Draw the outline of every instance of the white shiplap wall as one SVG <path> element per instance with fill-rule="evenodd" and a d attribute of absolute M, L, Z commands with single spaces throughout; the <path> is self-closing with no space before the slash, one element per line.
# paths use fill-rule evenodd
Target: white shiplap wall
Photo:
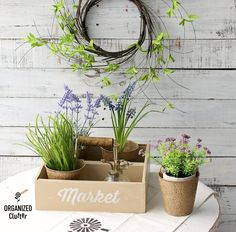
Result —
<path fill-rule="evenodd" d="M 205 166 L 201 170 L 203 181 L 216 189 L 220 193 L 222 210 L 223 214 L 219 231 L 234 231 L 236 224 L 236 203 L 235 199 L 236 189 L 235 169 L 236 161 L 236 57 L 236 0 L 217 1 L 213 0 L 183 0 L 183 4 L 188 11 L 197 14 L 200 18 L 195 24 L 197 38 L 196 42 L 190 27 L 186 28 L 185 39 L 178 40 L 184 35 L 182 29 L 176 26 L 177 22 L 163 17 L 172 37 L 171 44 L 176 51 L 193 51 L 185 54 L 175 54 L 176 62 L 171 66 L 177 71 L 173 74 L 173 78 L 191 90 L 182 89 L 168 80 L 162 80 L 159 86 L 163 94 L 170 99 L 180 109 L 186 113 L 174 110 L 165 115 L 150 116 L 143 121 L 133 135 L 133 139 L 144 142 L 150 142 L 159 136 L 176 136 L 182 133 L 188 133 L 194 138 L 201 137 L 213 152 L 212 162 Z M 22 39 L 29 32 L 35 32 L 34 21 L 42 35 L 47 35 L 52 23 L 52 9 L 53 0 L 0 0 L 0 181 L 15 173 L 37 166 L 41 160 L 31 155 L 29 151 L 17 144 L 24 142 L 25 126 L 34 121 L 36 113 L 45 114 L 54 110 L 56 106 L 57 99 L 62 95 L 64 82 L 73 87 L 75 91 L 81 94 L 85 92 L 89 85 L 81 80 L 81 76 L 70 71 L 67 65 L 57 58 L 50 56 L 50 52 L 45 48 L 41 48 L 33 50 L 19 62 L 29 48 L 27 45 L 18 48 L 22 43 Z M 90 15 L 88 24 L 92 38 L 98 38 L 100 43 L 110 49 L 118 49 L 133 42 L 131 40 L 136 38 L 138 33 L 138 18 L 137 9 L 126 0 L 104 0 Z M 94 134 L 101 135 L 111 135 L 109 120 L 98 124 Z M 161 0 L 144 0 L 161 15 L 165 15 L 165 6 Z M 160 97 L 150 87 L 149 92 L 154 101 L 161 103 Z M 54 27 L 52 36 L 57 37 L 59 28 Z M 94 92 L 100 90 L 93 87 L 88 88 Z M 114 77 L 118 78 L 122 73 Z M 144 96 L 140 96 L 141 102 Z"/>

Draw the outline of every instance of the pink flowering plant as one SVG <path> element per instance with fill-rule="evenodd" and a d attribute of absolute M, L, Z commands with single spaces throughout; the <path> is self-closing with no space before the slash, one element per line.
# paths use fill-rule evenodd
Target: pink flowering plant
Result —
<path fill-rule="evenodd" d="M 158 152 L 160 156 L 160 159 L 156 158 L 155 159 L 164 169 L 167 175 L 181 178 L 186 177 L 193 175 L 197 172 L 199 166 L 207 162 L 206 157 L 212 153 L 208 148 L 202 145 L 202 140 L 199 138 L 194 146 L 191 146 L 190 141 L 190 136 L 185 134 L 184 133 L 178 141 L 176 138 L 167 138 L 163 141 L 159 140 L 156 147 Z"/>

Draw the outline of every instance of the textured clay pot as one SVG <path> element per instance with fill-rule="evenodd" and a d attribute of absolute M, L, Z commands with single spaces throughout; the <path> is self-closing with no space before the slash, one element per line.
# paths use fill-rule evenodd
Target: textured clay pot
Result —
<path fill-rule="evenodd" d="M 136 161 L 137 157 L 138 154 L 140 149 L 138 144 L 132 141 L 130 141 L 128 140 L 126 144 L 124 152 L 120 153 L 118 153 L 118 157 L 121 161 L 121 159 L 128 161 Z M 112 150 L 108 150 L 102 147 L 101 146 L 103 160 L 104 159 L 108 161 L 113 161 L 114 159 L 113 151 Z"/>
<path fill-rule="evenodd" d="M 82 160 L 78 160 L 78 168 L 74 170 L 70 171 L 59 171 L 48 168 L 45 164 L 45 166 L 48 178 L 49 179 L 54 179 L 71 180 L 78 180 L 79 178 L 80 172 L 85 165 L 85 162 Z"/>
<path fill-rule="evenodd" d="M 199 176 L 199 172 L 198 172 L 193 176 L 189 179 L 181 178 L 176 178 L 174 179 L 179 179 L 178 181 L 174 180 L 167 180 L 163 179 L 163 173 L 159 171 L 159 179 L 162 197 L 164 204 L 165 211 L 169 214 L 173 216 L 184 216 L 188 215 L 192 213 L 195 200 L 196 193 L 198 182 Z"/>

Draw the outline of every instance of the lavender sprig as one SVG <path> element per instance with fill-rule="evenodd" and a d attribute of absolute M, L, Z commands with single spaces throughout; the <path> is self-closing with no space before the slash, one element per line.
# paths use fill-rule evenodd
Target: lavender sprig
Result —
<path fill-rule="evenodd" d="M 86 94 L 86 106 L 84 109 L 81 102 L 81 99 L 75 94 L 73 92 L 66 84 L 64 87 L 65 92 L 63 96 L 59 102 L 58 104 L 60 108 L 59 112 L 65 111 L 66 115 L 72 122 L 74 126 L 74 128 L 75 136 L 82 135 L 89 135 L 90 133 L 91 128 L 95 125 L 96 116 L 99 115 L 98 110 L 99 107 L 101 107 L 101 96 L 98 98 L 93 102 L 91 95 L 88 91 Z M 82 111 L 84 111 L 83 116 L 82 118 Z"/>

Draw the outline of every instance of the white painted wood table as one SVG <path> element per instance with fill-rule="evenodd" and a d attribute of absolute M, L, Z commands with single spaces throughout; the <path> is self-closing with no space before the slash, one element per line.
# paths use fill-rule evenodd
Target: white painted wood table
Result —
<path fill-rule="evenodd" d="M 214 231 L 219 217 L 219 205 L 215 194 L 210 188 L 199 182 L 194 209 L 194 211 L 190 216 L 184 217 L 175 217 L 167 215 L 163 209 L 156 173 L 150 173 L 147 204 L 147 212 L 143 214 L 104 213 L 90 212 L 41 211 L 35 210 L 34 203 L 34 179 L 38 169 L 34 169 L 20 173 L 0 183 L 0 216 L 1 228 L 5 228 L 5 231 L 44 232 L 97 232 L 101 231 L 130 232 L 135 232 L 139 231 L 146 232 L 165 232 L 172 231 L 183 232 Z M 28 205 L 24 208 L 31 211 L 12 211 L 15 205 Z M 15 194 L 18 192 L 22 193 L 20 196 Z M 16 219 L 13 217 L 19 217 Z"/>

